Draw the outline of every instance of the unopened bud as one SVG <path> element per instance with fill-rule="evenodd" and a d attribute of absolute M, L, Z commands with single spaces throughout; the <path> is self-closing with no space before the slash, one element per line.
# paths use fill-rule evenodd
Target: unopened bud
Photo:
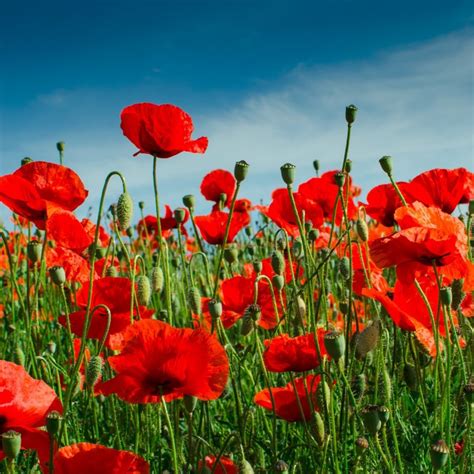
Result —
<path fill-rule="evenodd" d="M 117 220 L 119 228 L 123 231 L 130 227 L 133 214 L 133 201 L 130 194 L 127 192 L 123 192 L 119 197 L 117 204 L 116 213 Z"/>
<path fill-rule="evenodd" d="M 139 304 L 145 306 L 149 303 L 151 295 L 151 287 L 149 278 L 145 275 L 139 275 L 136 280 L 137 286 L 137 298 Z"/>
<path fill-rule="evenodd" d="M 94 356 L 90 358 L 90 359 L 87 365 L 85 380 L 87 388 L 93 388 L 98 381 L 102 374 L 103 362 L 102 358 L 99 356 Z"/>

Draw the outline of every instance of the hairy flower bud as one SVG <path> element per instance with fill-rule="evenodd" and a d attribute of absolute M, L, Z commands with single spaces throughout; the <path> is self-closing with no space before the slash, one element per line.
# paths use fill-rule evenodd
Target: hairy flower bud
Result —
<path fill-rule="evenodd" d="M 130 227 L 133 214 L 133 201 L 130 194 L 127 192 L 123 192 L 119 197 L 117 204 L 116 211 L 116 215 L 119 228 L 123 231 Z"/>
<path fill-rule="evenodd" d="M 149 278 L 145 275 L 140 275 L 136 278 L 137 288 L 137 298 L 139 304 L 145 306 L 149 303 L 151 295 L 151 287 Z"/>
<path fill-rule="evenodd" d="M 188 303 L 193 313 L 197 315 L 201 315 L 202 311 L 202 309 L 201 296 L 197 287 L 193 286 L 193 287 L 189 288 L 188 295 Z"/>
<path fill-rule="evenodd" d="M 282 253 L 278 251 L 274 251 L 272 254 L 271 259 L 271 263 L 273 271 L 278 275 L 283 275 L 283 274 L 285 270 L 285 260 Z"/>
<path fill-rule="evenodd" d="M 93 388 L 101 376 L 102 372 L 103 364 L 103 359 L 99 356 L 94 356 L 90 358 L 87 367 L 85 377 L 86 386 L 91 389 Z"/>

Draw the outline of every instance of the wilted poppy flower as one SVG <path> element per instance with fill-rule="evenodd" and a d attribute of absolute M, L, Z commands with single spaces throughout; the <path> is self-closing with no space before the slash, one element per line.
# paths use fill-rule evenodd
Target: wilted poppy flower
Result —
<path fill-rule="evenodd" d="M 272 372 L 285 372 L 290 371 L 301 372 L 311 370 L 319 366 L 320 362 L 315 341 L 315 336 L 312 332 L 301 336 L 294 337 L 290 337 L 286 334 L 281 335 L 269 340 L 264 340 L 265 349 L 263 356 L 264 362 L 267 369 Z M 324 329 L 319 328 L 317 334 L 321 357 L 326 355 L 324 343 Z"/>
<path fill-rule="evenodd" d="M 205 199 L 216 203 L 213 208 L 213 210 L 219 210 L 219 203 L 221 198 L 221 194 L 226 194 L 226 201 L 223 203 L 225 207 L 229 207 L 236 187 L 236 181 L 232 173 L 226 170 L 220 169 L 216 169 L 207 174 L 203 179 L 201 183 L 200 190 Z"/>
<path fill-rule="evenodd" d="M 112 317 L 109 331 L 106 340 L 106 345 L 113 349 L 117 348 L 120 343 L 122 337 L 122 333 L 132 322 L 130 313 L 131 307 L 131 282 L 128 278 L 116 277 L 106 277 L 98 279 L 94 282 L 93 287 L 91 309 L 100 304 L 105 305 L 109 308 Z M 85 283 L 77 293 L 76 302 L 80 309 L 70 314 L 69 318 L 72 332 L 78 336 L 82 335 L 84 327 L 89 288 L 89 284 Z M 108 320 L 106 310 L 102 308 L 99 308 L 92 314 L 90 326 L 87 337 L 100 340 L 103 336 L 105 332 Z M 133 319 L 139 318 L 149 318 L 153 315 L 154 311 L 141 306 L 137 309 L 135 305 L 133 305 Z M 67 327 L 67 321 L 65 316 L 61 316 L 59 320 L 62 325 Z"/>
<path fill-rule="evenodd" d="M 216 474 L 239 474 L 239 469 L 237 465 L 229 458 L 225 456 L 220 457 L 216 464 L 217 457 L 215 456 L 209 455 L 205 457 L 204 463 L 200 462 L 199 467 L 199 473 L 209 472 L 213 472 Z M 206 467 L 209 471 L 205 471 Z"/>
<path fill-rule="evenodd" d="M 300 421 L 304 420 L 308 421 L 311 419 L 313 411 L 318 410 L 316 393 L 320 380 L 320 376 L 308 375 L 309 376 L 294 379 L 294 384 L 291 382 L 284 387 L 277 387 L 263 390 L 257 393 L 254 398 L 254 402 L 258 405 L 268 410 L 273 411 L 272 400 L 272 395 L 275 406 L 275 412 L 276 416 L 290 422 Z"/>
<path fill-rule="evenodd" d="M 72 211 L 84 202 L 88 194 L 79 176 L 73 170 L 61 165 L 39 161 L 27 164 L 22 166 L 12 174 L 0 177 L 0 200 L 15 213 L 31 221 L 40 229 L 45 229 L 46 219 L 58 209 Z"/>
<path fill-rule="evenodd" d="M 73 445 L 65 446 L 58 450 L 54 457 L 54 474 L 61 474 L 147 474 L 150 472 L 148 463 L 143 459 L 134 453 L 127 451 L 117 450 L 96 444 L 86 443 L 78 443 Z"/>
<path fill-rule="evenodd" d="M 201 233 L 203 239 L 208 243 L 212 245 L 220 245 L 224 243 L 225 231 L 229 214 L 222 211 L 214 211 L 209 214 L 195 217 L 195 222 Z M 244 212 L 234 212 L 232 216 L 227 243 L 231 243 L 239 232 L 250 223 L 250 217 L 248 213 Z"/>
<path fill-rule="evenodd" d="M 183 152 L 204 153 L 208 145 L 208 138 L 202 137 L 196 140 L 192 140 L 191 136 L 194 129 L 192 118 L 185 112 L 177 106 L 169 104 L 158 105 L 149 103 L 140 103 L 126 107 L 121 114 L 121 126 L 123 133 L 139 150 L 134 156 L 140 153 L 149 154 L 161 158 L 168 158 Z"/>
<path fill-rule="evenodd" d="M 6 361 L 0 360 L 0 434 L 10 430 L 14 430 L 22 435 L 21 440 L 23 449 L 33 449 L 37 450 L 41 460 L 45 462 L 48 458 L 49 442 L 48 434 L 39 428 L 46 425 L 46 416 L 52 411 L 62 411 L 62 406 L 53 389 L 44 382 L 31 377 L 22 366 Z M 0 445 L 0 460 L 4 457 Z"/>
<path fill-rule="evenodd" d="M 212 400 L 218 398 L 224 390 L 228 377 L 229 365 L 226 353 L 216 337 L 200 329 L 179 329 L 157 320 L 142 320 L 128 327 L 124 334 L 121 353 L 108 359 L 110 365 L 117 374 L 115 378 L 97 385 L 97 391 L 105 395 L 115 394 L 123 400 L 133 403 L 160 403 L 162 395 L 167 402 L 187 395 L 194 396 L 202 400 Z"/>

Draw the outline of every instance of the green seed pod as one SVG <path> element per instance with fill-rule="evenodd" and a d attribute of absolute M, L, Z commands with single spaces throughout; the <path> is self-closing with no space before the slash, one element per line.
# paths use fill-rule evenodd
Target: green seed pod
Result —
<path fill-rule="evenodd" d="M 313 161 L 313 167 L 317 175 L 318 175 L 320 168 L 320 163 L 318 159 L 317 159 Z"/>
<path fill-rule="evenodd" d="M 250 445 L 253 443 L 253 439 L 255 435 L 255 407 L 250 407 L 247 412 L 245 416 L 244 429 L 244 445 Z"/>
<path fill-rule="evenodd" d="M 285 163 L 287 164 L 282 165 L 280 169 L 282 178 L 285 184 L 290 185 L 292 185 L 294 181 L 295 175 L 296 166 L 290 163 Z"/>
<path fill-rule="evenodd" d="M 184 206 L 189 209 L 192 210 L 194 209 L 195 205 L 195 196 L 190 194 L 188 195 L 183 196 L 182 201 Z"/>
<path fill-rule="evenodd" d="M 367 388 L 367 379 L 366 375 L 362 373 L 362 374 L 357 375 L 352 379 L 351 384 L 351 388 L 353 393 L 356 398 L 361 399 L 365 392 Z"/>
<path fill-rule="evenodd" d="M 310 230 L 308 234 L 308 238 L 310 242 L 314 242 L 318 239 L 320 234 L 318 229 L 314 229 L 314 228 Z"/>
<path fill-rule="evenodd" d="M 366 405 L 362 410 L 361 415 L 364 425 L 367 430 L 371 435 L 375 435 L 379 431 L 382 426 L 382 423 L 380 419 L 379 412 L 379 405 Z"/>
<path fill-rule="evenodd" d="M 368 449 L 369 445 L 368 440 L 364 437 L 360 437 L 355 440 L 356 447 L 356 451 L 359 456 L 363 454 L 366 449 Z"/>
<path fill-rule="evenodd" d="M 24 157 L 21 161 L 21 166 L 24 166 L 34 161 L 33 160 L 31 157 Z"/>
<path fill-rule="evenodd" d="M 278 251 L 274 251 L 272 254 L 271 259 L 271 263 L 273 271 L 278 275 L 283 275 L 283 274 L 285 270 L 285 261 L 284 257 L 282 253 Z"/>
<path fill-rule="evenodd" d="M 27 255 L 30 261 L 33 263 L 39 262 L 41 258 L 42 248 L 42 247 L 39 241 L 33 240 L 28 243 L 27 248 Z"/>
<path fill-rule="evenodd" d="M 249 168 L 249 164 L 245 161 L 243 160 L 239 160 L 241 161 L 236 162 L 234 169 L 234 176 L 237 182 L 239 183 L 245 180 L 246 177 L 248 173 Z"/>
<path fill-rule="evenodd" d="M 275 465 L 275 472 L 278 472 L 286 474 L 289 472 L 289 468 L 288 464 L 284 461 L 282 460 L 278 460 Z"/>
<path fill-rule="evenodd" d="M 350 276 L 350 261 L 348 257 L 343 257 L 339 260 L 338 265 L 338 269 L 340 273 L 342 278 L 345 280 L 349 280 Z"/>
<path fill-rule="evenodd" d="M 463 391 L 466 399 L 468 402 L 469 403 L 474 403 L 474 382 L 472 381 L 471 381 L 463 387 Z"/>
<path fill-rule="evenodd" d="M 452 301 L 452 294 L 451 287 L 444 287 L 440 289 L 440 298 L 443 305 L 449 308 L 451 307 Z"/>
<path fill-rule="evenodd" d="M 93 388 L 99 379 L 102 373 L 103 361 L 101 357 L 97 356 L 92 356 L 89 361 L 87 365 L 85 377 L 86 386 L 91 389 Z"/>
<path fill-rule="evenodd" d="M 208 303 L 208 308 L 212 319 L 215 320 L 219 319 L 222 315 L 223 311 L 223 307 L 221 302 L 217 300 L 213 299 L 210 299 Z"/>
<path fill-rule="evenodd" d="M 54 354 L 56 351 L 56 343 L 53 341 L 49 341 L 47 345 L 47 350 L 49 354 L 54 355 Z"/>
<path fill-rule="evenodd" d="M 138 204 L 139 209 L 142 211 L 144 210 L 145 204 L 143 201 L 139 201 Z"/>
<path fill-rule="evenodd" d="M 178 224 L 179 224 L 183 223 L 186 217 L 186 212 L 184 208 L 178 208 L 174 210 L 174 218 Z"/>
<path fill-rule="evenodd" d="M 415 391 L 417 389 L 418 383 L 417 374 L 414 365 L 410 364 L 406 364 L 404 367 L 403 374 L 404 380 L 408 387 L 411 391 Z"/>
<path fill-rule="evenodd" d="M 230 264 L 232 264 L 238 260 L 239 252 L 238 254 L 238 250 L 235 246 L 231 246 L 224 249 L 224 259 Z"/>
<path fill-rule="evenodd" d="M 95 250 L 95 254 L 97 259 L 101 259 L 105 257 L 107 253 L 107 249 L 103 247 L 98 246 Z"/>
<path fill-rule="evenodd" d="M 359 333 L 356 339 L 356 355 L 359 359 L 363 358 L 376 347 L 380 338 L 381 328 L 381 324 L 380 320 L 374 320 L 371 325 L 367 326 L 361 333 Z"/>
<path fill-rule="evenodd" d="M 21 434 L 12 430 L 10 430 L 5 432 L 1 435 L 2 439 L 2 445 L 3 453 L 6 457 L 8 459 L 12 461 L 15 460 L 19 453 L 21 448 Z"/>
<path fill-rule="evenodd" d="M 378 408 L 379 418 L 382 424 L 382 426 L 386 424 L 389 418 L 390 413 L 388 408 L 385 406 L 379 406 Z"/>
<path fill-rule="evenodd" d="M 127 192 L 123 192 L 119 197 L 117 204 L 116 211 L 116 215 L 119 228 L 123 231 L 130 227 L 133 214 L 133 201 L 131 195 Z"/>
<path fill-rule="evenodd" d="M 345 174 L 341 172 L 339 172 L 334 175 L 334 181 L 336 185 L 340 188 L 341 188 L 344 186 L 345 180 Z"/>
<path fill-rule="evenodd" d="M 314 412 L 315 426 L 315 430 L 316 440 L 321 447 L 324 444 L 325 440 L 325 427 L 324 422 L 319 412 L 315 411 L 317 412 Z"/>
<path fill-rule="evenodd" d="M 151 287 L 149 278 L 145 275 L 140 275 L 136 278 L 137 290 L 137 298 L 139 304 L 145 306 L 149 303 L 151 295 Z"/>
<path fill-rule="evenodd" d="M 328 354 L 332 358 L 336 361 L 340 359 L 344 355 L 345 351 L 345 338 L 343 333 L 336 329 L 331 331 L 326 332 L 324 336 L 324 345 Z"/>
<path fill-rule="evenodd" d="M 25 366 L 25 355 L 21 347 L 22 346 L 17 345 L 15 349 L 15 358 L 14 356 L 15 361 L 18 365 Z"/>
<path fill-rule="evenodd" d="M 327 410 L 330 406 L 330 402 L 331 392 L 328 384 L 325 380 L 320 382 L 316 390 L 316 402 L 320 412 L 324 412 L 324 406 Z"/>
<path fill-rule="evenodd" d="M 444 467 L 447 462 L 449 454 L 449 449 L 446 443 L 442 438 L 434 443 L 431 447 L 430 453 L 432 465 L 435 471 L 440 471 Z"/>
<path fill-rule="evenodd" d="M 298 259 L 304 255 L 304 247 L 302 241 L 298 238 L 296 239 L 295 239 L 293 243 L 292 252 L 295 258 Z"/>
<path fill-rule="evenodd" d="M 368 233 L 369 235 L 368 226 L 366 222 L 366 221 L 359 218 L 357 221 L 356 225 L 356 229 L 359 239 L 363 242 L 364 242 L 368 241 Z"/>
<path fill-rule="evenodd" d="M 193 396 L 189 395 L 185 395 L 183 399 L 183 403 L 186 410 L 189 414 L 192 414 L 197 405 L 197 398 Z"/>
<path fill-rule="evenodd" d="M 255 273 L 259 274 L 262 272 L 263 266 L 262 262 L 258 260 L 254 260 L 252 263 L 253 267 Z"/>
<path fill-rule="evenodd" d="M 272 277 L 272 281 L 274 288 L 278 291 L 282 291 L 282 288 L 283 290 L 285 284 L 285 280 L 283 276 L 281 275 L 275 275 Z"/>
<path fill-rule="evenodd" d="M 105 275 L 109 277 L 116 277 L 120 274 L 119 273 L 116 267 L 113 266 L 109 266 L 106 270 L 106 271 Z"/>
<path fill-rule="evenodd" d="M 161 268 L 157 266 L 156 266 L 152 268 L 150 277 L 151 281 L 151 286 L 153 290 L 155 293 L 159 293 L 163 290 L 164 284 L 164 276 L 163 272 Z"/>
<path fill-rule="evenodd" d="M 59 433 L 61 426 L 61 425 L 63 418 L 61 414 L 57 411 L 52 411 L 47 415 L 46 420 L 46 426 L 48 434 L 52 437 L 54 437 Z"/>
<path fill-rule="evenodd" d="M 193 286 L 188 291 L 188 303 L 193 313 L 200 316 L 202 313 L 202 309 L 201 296 L 199 292 L 198 288 Z"/>
<path fill-rule="evenodd" d="M 350 174 L 352 170 L 352 160 L 348 159 L 347 159 L 345 165 L 344 171 L 348 174 Z"/>
<path fill-rule="evenodd" d="M 339 303 L 339 308 L 341 313 L 344 315 L 348 314 L 349 310 L 349 302 L 346 300 L 341 300 Z"/>
<path fill-rule="evenodd" d="M 378 160 L 381 167 L 386 174 L 390 176 L 392 175 L 393 167 L 392 157 L 390 156 L 384 156 Z"/>
<path fill-rule="evenodd" d="M 59 286 L 63 286 L 65 284 L 66 280 L 66 276 L 64 268 L 60 266 L 54 266 L 50 268 L 49 267 L 49 272 L 51 279 L 53 283 Z"/>
<path fill-rule="evenodd" d="M 57 149 L 60 153 L 64 152 L 65 148 L 65 142 L 63 141 L 58 141 L 56 145 Z"/>
<path fill-rule="evenodd" d="M 347 106 L 345 110 L 345 114 L 346 122 L 350 125 L 354 122 L 357 114 L 358 109 L 355 105 L 351 104 L 352 105 Z"/>
<path fill-rule="evenodd" d="M 463 292 L 464 279 L 453 280 L 451 287 L 452 293 L 452 301 L 451 308 L 456 311 L 458 310 L 466 294 Z"/>

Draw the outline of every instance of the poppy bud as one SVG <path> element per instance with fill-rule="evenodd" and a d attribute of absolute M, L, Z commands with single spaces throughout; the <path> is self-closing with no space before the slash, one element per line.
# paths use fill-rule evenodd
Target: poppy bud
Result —
<path fill-rule="evenodd" d="M 231 246 L 224 249 L 224 259 L 230 264 L 231 264 L 237 261 L 238 257 L 238 250 L 235 246 Z"/>
<path fill-rule="evenodd" d="M 64 153 L 65 147 L 65 143 L 62 141 L 58 141 L 60 142 L 57 142 L 56 146 L 58 151 L 62 153 L 63 151 Z"/>
<path fill-rule="evenodd" d="M 195 196 L 191 194 L 183 196 L 182 201 L 185 207 L 192 210 L 195 206 Z"/>
<path fill-rule="evenodd" d="M 185 395 L 183 399 L 183 403 L 186 410 L 189 414 L 193 413 L 194 410 L 197 404 L 197 398 L 193 396 L 187 395 Z"/>
<path fill-rule="evenodd" d="M 197 287 L 194 286 L 189 289 L 188 294 L 188 302 L 193 314 L 201 315 L 202 311 L 202 307 L 201 298 L 199 291 Z"/>
<path fill-rule="evenodd" d="M 101 357 L 97 356 L 92 356 L 87 365 L 85 377 L 86 386 L 89 388 L 93 388 L 99 379 L 102 373 L 103 361 Z"/>
<path fill-rule="evenodd" d="M 352 170 L 352 160 L 348 159 L 347 158 L 345 165 L 344 171 L 349 174 Z"/>
<path fill-rule="evenodd" d="M 377 346 L 380 336 L 381 328 L 381 324 L 380 320 L 374 320 L 371 324 L 366 327 L 356 338 L 356 355 L 359 359 L 363 358 Z"/>
<path fill-rule="evenodd" d="M 290 185 L 292 185 L 294 181 L 295 175 L 296 166 L 290 163 L 285 163 L 287 164 L 282 165 L 280 169 L 282 178 L 285 184 Z"/>
<path fill-rule="evenodd" d="M 450 287 L 444 287 L 440 289 L 440 297 L 442 304 L 448 307 L 451 307 L 452 301 L 452 292 Z"/>
<path fill-rule="evenodd" d="M 417 386 L 417 376 L 415 367 L 411 364 L 405 364 L 403 372 L 404 380 L 410 390 L 412 391 L 416 390 Z"/>
<path fill-rule="evenodd" d="M 139 275 L 136 280 L 137 286 L 137 298 L 139 304 L 145 306 L 149 303 L 151 295 L 151 288 L 150 281 L 148 277 L 144 275 Z"/>
<path fill-rule="evenodd" d="M 177 223 L 179 224 L 183 223 L 186 217 L 186 213 L 185 209 L 181 208 L 177 208 L 174 212 L 174 217 Z"/>
<path fill-rule="evenodd" d="M 27 248 L 27 255 L 30 261 L 33 263 L 39 262 L 41 258 L 42 248 L 42 247 L 39 241 L 33 240 L 28 243 Z"/>
<path fill-rule="evenodd" d="M 116 213 L 118 225 L 121 230 L 125 230 L 130 226 L 133 214 L 133 201 L 130 194 L 127 192 L 123 192 L 119 197 L 117 204 Z"/>
<path fill-rule="evenodd" d="M 234 176 L 237 182 L 239 183 L 245 180 L 246 177 L 248 173 L 249 165 L 246 161 L 242 160 L 237 162 L 236 163 L 234 169 Z"/>
<path fill-rule="evenodd" d="M 456 311 L 457 311 L 465 296 L 465 294 L 463 290 L 464 280 L 462 279 L 453 280 L 453 281 L 451 285 L 452 295 L 452 301 L 451 308 Z"/>
<path fill-rule="evenodd" d="M 318 161 L 317 159 L 313 161 L 313 167 L 317 175 L 319 172 L 320 168 L 320 164 L 319 159 Z"/>
<path fill-rule="evenodd" d="M 57 411 L 52 411 L 47 415 L 46 420 L 46 426 L 48 434 L 52 437 L 55 437 L 59 432 L 63 418 L 61 414 Z"/>
<path fill-rule="evenodd" d="M 283 252 L 286 248 L 287 247 L 287 243 L 286 239 L 282 238 L 280 238 L 276 240 L 275 244 L 275 248 L 280 251 Z"/>
<path fill-rule="evenodd" d="M 33 159 L 29 157 L 24 157 L 21 161 L 21 166 L 23 166 L 28 164 L 34 161 L 33 160 Z"/>
<path fill-rule="evenodd" d="M 447 462 L 449 453 L 449 449 L 446 443 L 442 438 L 434 443 L 431 447 L 430 453 L 432 465 L 434 470 L 437 471 L 441 470 Z"/>
<path fill-rule="evenodd" d="M 56 351 L 56 343 L 53 341 L 49 341 L 47 345 L 47 350 L 52 356 Z"/>
<path fill-rule="evenodd" d="M 242 459 L 242 460 L 239 465 L 239 474 L 254 474 L 254 472 L 253 468 L 249 462 L 245 459 Z"/>
<path fill-rule="evenodd" d="M 139 209 L 143 211 L 145 206 L 145 203 L 143 201 L 139 201 L 138 204 Z"/>
<path fill-rule="evenodd" d="M 362 374 L 357 375 L 352 379 L 351 384 L 351 389 L 353 393 L 356 398 L 362 398 L 366 390 L 367 386 L 367 379 L 366 375 L 362 373 Z"/>
<path fill-rule="evenodd" d="M 159 293 L 163 290 L 164 282 L 164 276 L 163 272 L 161 268 L 157 266 L 156 266 L 152 268 L 151 273 L 151 286 L 154 292 Z"/>
<path fill-rule="evenodd" d="M 273 271 L 278 275 L 282 275 L 285 269 L 285 260 L 281 252 L 275 250 L 272 254 L 271 259 L 271 263 Z"/>
<path fill-rule="evenodd" d="M 222 304 L 219 300 L 212 299 L 208 301 L 208 306 L 210 314 L 213 320 L 217 320 L 218 319 L 222 316 L 223 310 Z"/>
<path fill-rule="evenodd" d="M 278 460 L 275 465 L 275 472 L 287 473 L 289 472 L 289 468 L 288 464 L 284 461 L 282 460 Z"/>
<path fill-rule="evenodd" d="M 247 336 L 254 330 L 255 326 L 255 322 L 250 315 L 246 312 L 243 317 L 242 320 L 241 328 L 240 332 L 243 337 Z"/>
<path fill-rule="evenodd" d="M 324 410 L 324 408 L 329 408 L 330 402 L 330 397 L 331 395 L 330 388 L 327 382 L 324 379 L 324 383 L 322 380 L 318 385 L 318 386 L 316 390 L 316 398 L 317 406 L 318 406 L 320 410 Z"/>
<path fill-rule="evenodd" d="M 340 359 L 344 355 L 345 351 L 345 338 L 342 332 L 336 329 L 331 331 L 326 332 L 324 336 L 324 345 L 328 354 L 336 361 Z"/>
<path fill-rule="evenodd" d="M 279 291 L 280 291 L 284 288 L 285 282 L 284 277 L 281 275 L 274 275 L 272 278 L 272 282 L 274 287 Z"/>
<path fill-rule="evenodd" d="M 294 240 L 292 250 L 294 257 L 298 259 L 298 258 L 302 257 L 304 253 L 304 249 L 302 241 L 298 238 L 299 239 Z"/>
<path fill-rule="evenodd" d="M 263 266 L 262 262 L 258 260 L 254 260 L 252 264 L 255 273 L 259 274 L 262 272 Z"/>
<path fill-rule="evenodd" d="M 471 381 L 466 385 L 463 387 L 463 391 L 467 401 L 472 404 L 473 402 L 474 404 L 474 382 Z"/>
<path fill-rule="evenodd" d="M 334 175 L 334 181 L 336 185 L 340 188 L 341 188 L 344 186 L 345 178 L 345 174 L 340 172 L 339 172 Z"/>
<path fill-rule="evenodd" d="M 350 276 L 350 261 L 348 257 L 343 257 L 339 260 L 338 264 L 338 268 L 341 275 L 344 280 L 349 280 Z"/>
<path fill-rule="evenodd" d="M 359 239 L 363 242 L 369 241 L 368 240 L 368 233 L 369 235 L 368 227 L 366 221 L 359 218 L 357 221 L 356 225 L 356 229 Z"/>
<path fill-rule="evenodd" d="M 50 268 L 49 269 L 49 273 L 53 283 L 59 286 L 63 286 L 65 284 L 66 280 L 66 276 L 64 268 L 60 266 L 54 266 Z"/>
<path fill-rule="evenodd" d="M 315 411 L 314 413 L 315 427 L 316 440 L 320 446 L 324 444 L 325 438 L 325 427 L 324 422 L 319 412 Z"/>
<path fill-rule="evenodd" d="M 362 410 L 361 414 L 364 424 L 364 425 L 367 430 L 371 435 L 375 435 L 380 429 L 382 427 L 382 423 L 379 414 L 379 405 L 366 405 Z"/>
<path fill-rule="evenodd" d="M 393 168 L 392 157 L 390 156 L 383 156 L 383 157 L 379 159 L 379 162 L 381 167 L 386 174 L 390 176 L 392 175 Z"/>
<path fill-rule="evenodd" d="M 300 320 L 304 320 L 306 316 L 306 304 L 304 300 L 301 296 L 298 296 L 296 300 L 296 303 L 297 315 Z"/>
<path fill-rule="evenodd" d="M 351 104 L 352 105 L 347 106 L 345 112 L 345 117 L 348 124 L 351 125 L 355 120 L 357 113 L 358 109 L 355 105 Z"/>
<path fill-rule="evenodd" d="M 23 366 L 25 365 L 25 355 L 21 347 L 22 346 L 17 345 L 15 349 L 15 355 L 14 353 L 15 362 L 20 365 Z"/>
<path fill-rule="evenodd" d="M 367 449 L 368 449 L 369 445 L 368 440 L 364 437 L 360 437 L 355 440 L 356 447 L 356 451 L 359 456 Z"/>
<path fill-rule="evenodd" d="M 1 435 L 2 439 L 2 445 L 3 453 L 7 459 L 11 460 L 15 460 L 19 453 L 21 448 L 21 434 L 13 430 L 9 430 Z"/>
<path fill-rule="evenodd" d="M 119 272 L 118 271 L 116 267 L 112 266 L 111 266 L 106 269 L 105 275 L 109 277 L 117 277 Z"/>
<path fill-rule="evenodd" d="M 314 228 L 310 230 L 308 234 L 308 239 L 312 242 L 316 241 L 318 239 L 319 235 L 319 230 Z"/>

